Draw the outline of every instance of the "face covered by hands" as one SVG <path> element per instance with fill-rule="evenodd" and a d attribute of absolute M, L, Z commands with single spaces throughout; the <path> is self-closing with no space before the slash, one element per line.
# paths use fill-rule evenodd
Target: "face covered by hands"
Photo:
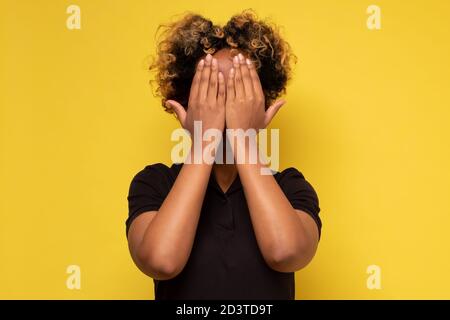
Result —
<path fill-rule="evenodd" d="M 203 130 L 214 128 L 222 131 L 226 129 L 253 129 L 257 130 L 266 128 L 280 108 L 284 105 L 285 100 L 279 100 L 265 110 L 265 103 L 264 94 L 259 77 L 253 62 L 240 53 L 232 58 L 229 49 L 223 49 L 215 53 L 214 57 L 209 54 L 198 63 L 191 87 L 187 109 L 175 100 L 167 100 L 166 104 L 172 107 L 183 127 L 192 133 L 194 121 L 202 121 Z"/>
<path fill-rule="evenodd" d="M 265 103 L 264 94 L 259 77 L 253 62 L 249 59 L 244 57 L 241 52 L 233 58 L 233 66 L 228 74 L 227 84 L 226 103 L 225 107 L 226 111 L 226 127 L 232 129 L 241 129 L 245 130 L 252 129 L 259 130 L 267 127 L 277 112 L 285 102 L 284 100 L 277 101 L 265 111 Z"/>
<path fill-rule="evenodd" d="M 165 105 L 172 107 L 182 127 L 193 135 L 194 121 L 202 121 L 202 127 L 204 131 L 211 128 L 223 131 L 225 126 L 225 80 L 222 72 L 219 71 L 217 60 L 209 54 L 203 59 L 201 59 L 197 66 L 196 71 L 191 86 L 187 109 L 175 100 L 167 100 Z"/>

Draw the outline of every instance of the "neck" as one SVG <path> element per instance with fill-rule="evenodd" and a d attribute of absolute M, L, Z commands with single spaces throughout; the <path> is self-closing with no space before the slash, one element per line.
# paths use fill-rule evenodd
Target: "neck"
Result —
<path fill-rule="evenodd" d="M 213 169 L 213 173 L 218 184 L 223 191 L 224 192 L 226 192 L 231 185 L 235 179 L 237 175 L 237 169 L 235 165 L 236 164 L 214 164 Z"/>

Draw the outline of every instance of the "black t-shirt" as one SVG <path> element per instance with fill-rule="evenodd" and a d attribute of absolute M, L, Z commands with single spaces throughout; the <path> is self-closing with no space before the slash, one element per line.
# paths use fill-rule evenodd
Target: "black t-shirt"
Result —
<path fill-rule="evenodd" d="M 294 273 L 284 273 L 273 270 L 266 264 L 258 247 L 242 185 L 238 175 L 225 194 L 215 180 L 214 174 L 211 174 L 205 196 L 191 253 L 186 265 L 180 274 L 169 280 L 155 280 L 155 300 L 166 299 L 295 299 Z M 131 223 L 139 214 L 149 211 L 157 211 L 170 191 L 183 164 L 174 164 L 170 167 L 159 163 L 146 167 L 133 178 L 129 191 L 129 215 L 125 225 L 127 234 Z M 304 211 L 316 221 L 320 235 L 321 221 L 319 217 L 319 204 L 316 192 L 297 169 L 289 168 L 281 172 L 277 172 L 274 176 L 286 196 L 294 208 Z"/>

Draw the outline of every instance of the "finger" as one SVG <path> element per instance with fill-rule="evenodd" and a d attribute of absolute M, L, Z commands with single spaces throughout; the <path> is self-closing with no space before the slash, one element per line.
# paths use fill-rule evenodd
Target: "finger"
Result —
<path fill-rule="evenodd" d="M 211 73 L 209 81 L 209 85 L 207 97 L 208 101 L 213 102 L 215 102 L 217 99 L 218 79 L 218 66 L 217 59 L 213 58 L 212 60 L 211 67 Z"/>
<path fill-rule="evenodd" d="M 235 56 L 233 60 L 233 66 L 235 70 L 234 80 L 235 90 L 235 97 L 238 98 L 243 98 L 245 97 L 245 93 L 243 85 L 242 78 L 241 70 L 239 60 L 237 56 Z"/>
<path fill-rule="evenodd" d="M 259 77 L 254 63 L 249 59 L 246 60 L 252 82 L 254 94 L 257 96 L 264 96 L 261 83 Z"/>
<path fill-rule="evenodd" d="M 232 67 L 229 72 L 227 81 L 226 100 L 229 101 L 233 101 L 235 98 L 235 80 L 234 82 L 235 75 L 235 71 L 234 67 Z"/>
<path fill-rule="evenodd" d="M 266 128 L 270 123 L 276 114 L 279 110 L 286 102 L 285 100 L 278 100 L 267 109 L 265 115 L 264 124 Z"/>
<path fill-rule="evenodd" d="M 172 100 L 167 100 L 166 102 L 166 106 L 171 107 L 174 112 L 175 112 L 176 116 L 183 128 L 185 127 L 186 114 L 186 110 L 185 109 L 181 104 L 176 101 Z"/>
<path fill-rule="evenodd" d="M 251 98 L 255 97 L 254 96 L 252 80 L 250 77 L 250 73 L 245 59 L 241 52 L 238 56 L 239 57 L 240 69 L 241 69 L 242 79 L 244 90 L 246 97 Z"/>
<path fill-rule="evenodd" d="M 225 93 L 226 95 L 225 88 L 225 81 L 222 72 L 219 72 L 218 75 L 218 94 L 217 101 L 219 106 L 223 107 L 225 104 Z"/>
<path fill-rule="evenodd" d="M 193 79 L 190 91 L 189 100 L 189 104 L 190 106 L 190 102 L 198 96 L 198 91 L 201 77 L 203 68 L 204 66 L 204 59 L 201 59 L 199 63 L 197 65 L 196 71 L 194 76 Z"/>
<path fill-rule="evenodd" d="M 208 91 L 210 74 L 212 57 L 209 53 L 205 59 L 205 64 L 202 71 L 201 80 L 200 79 L 198 98 L 201 100 L 205 100 L 207 96 Z"/>

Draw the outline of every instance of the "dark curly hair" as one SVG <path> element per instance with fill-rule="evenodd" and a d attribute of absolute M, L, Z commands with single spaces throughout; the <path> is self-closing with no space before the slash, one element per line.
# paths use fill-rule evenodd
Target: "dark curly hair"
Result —
<path fill-rule="evenodd" d="M 173 113 L 171 107 L 166 106 L 165 102 L 170 99 L 175 100 L 187 108 L 191 83 L 194 75 L 197 61 L 207 53 L 212 54 L 223 48 L 229 48 L 232 52 L 238 50 L 244 53 L 255 63 L 265 96 L 266 108 L 272 104 L 274 100 L 286 92 L 286 85 L 291 75 L 291 62 L 297 63 L 297 58 L 293 53 L 288 43 L 281 37 L 277 26 L 267 21 L 259 20 L 255 12 L 248 8 L 241 13 L 233 16 L 223 28 L 215 24 L 211 21 L 198 14 L 188 12 L 180 19 L 172 23 L 159 25 L 157 33 L 162 29 L 157 46 L 157 54 L 150 66 L 150 71 L 156 72 L 155 80 L 151 80 L 150 83 L 156 82 L 157 86 L 155 95 L 162 97 L 162 105 L 168 113 Z"/>

